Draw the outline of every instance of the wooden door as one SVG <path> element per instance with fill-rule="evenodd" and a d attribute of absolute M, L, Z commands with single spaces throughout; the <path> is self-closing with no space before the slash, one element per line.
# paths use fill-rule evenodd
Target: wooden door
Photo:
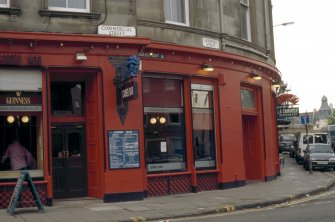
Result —
<path fill-rule="evenodd" d="M 53 181 L 54 198 L 66 198 L 87 196 L 87 188 L 85 144 L 85 129 L 83 124 L 58 124 L 52 126 L 52 144 L 53 156 L 52 160 L 53 168 Z"/>
<path fill-rule="evenodd" d="M 258 125 L 257 116 L 245 115 L 243 115 L 243 136 L 244 156 L 245 166 L 246 180 L 258 180 L 262 179 L 261 176 L 261 156 L 259 140 Z"/>

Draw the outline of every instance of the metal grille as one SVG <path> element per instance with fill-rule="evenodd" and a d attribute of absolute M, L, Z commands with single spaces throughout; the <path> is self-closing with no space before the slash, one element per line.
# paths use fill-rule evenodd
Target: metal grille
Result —
<path fill-rule="evenodd" d="M 198 185 L 198 191 L 206 191 L 219 189 L 218 188 L 217 174 L 213 173 L 211 174 L 201 174 L 197 175 Z"/>
<path fill-rule="evenodd" d="M 28 186 L 25 184 L 22 190 L 21 196 L 16 207 L 18 208 L 31 207 L 35 207 L 36 205 L 35 201 L 31 192 Z M 0 186 L 0 209 L 4 209 L 8 208 L 15 186 L 16 185 L 11 185 L 13 186 Z M 36 184 L 34 185 L 38 193 L 41 200 L 42 204 L 46 205 L 47 201 L 47 185 L 45 184 Z"/>
<path fill-rule="evenodd" d="M 182 175 L 180 176 L 168 176 L 164 177 L 148 178 L 148 188 L 149 196 L 160 196 L 174 194 L 191 192 L 191 179 L 190 175 Z"/>

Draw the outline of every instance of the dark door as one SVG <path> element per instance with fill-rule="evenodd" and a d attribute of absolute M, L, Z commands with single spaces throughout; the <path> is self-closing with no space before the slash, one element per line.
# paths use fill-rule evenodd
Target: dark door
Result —
<path fill-rule="evenodd" d="M 246 179 L 249 180 L 260 180 L 261 178 L 261 160 L 260 162 L 261 155 L 259 142 L 258 137 L 259 139 L 258 130 L 257 118 L 258 117 L 254 116 L 243 115 L 243 139 L 244 153 L 245 167 Z"/>
<path fill-rule="evenodd" d="M 87 186 L 86 167 L 85 130 L 84 125 L 78 124 L 58 124 L 52 126 L 52 155 L 53 177 L 53 182 L 54 198 L 69 198 L 87 196 Z"/>

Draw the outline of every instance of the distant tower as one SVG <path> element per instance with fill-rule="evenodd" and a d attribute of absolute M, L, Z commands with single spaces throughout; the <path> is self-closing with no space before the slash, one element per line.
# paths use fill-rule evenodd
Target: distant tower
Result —
<path fill-rule="evenodd" d="M 325 119 L 330 116 L 332 111 L 330 106 L 328 104 L 328 100 L 326 96 L 323 96 L 321 100 L 321 106 L 319 110 L 319 119 Z"/>

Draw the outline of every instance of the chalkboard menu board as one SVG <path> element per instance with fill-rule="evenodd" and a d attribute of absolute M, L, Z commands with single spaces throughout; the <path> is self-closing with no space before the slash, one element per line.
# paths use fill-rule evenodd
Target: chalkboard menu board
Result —
<path fill-rule="evenodd" d="M 109 155 L 109 163 L 110 169 L 134 168 L 140 167 L 139 158 L 139 147 L 138 134 L 138 130 L 119 130 L 117 131 L 108 131 Z"/>
<path fill-rule="evenodd" d="M 44 212 L 44 209 L 41 201 L 28 171 L 21 171 L 20 175 L 18 178 L 16 185 L 14 189 L 10 203 L 8 207 L 7 212 L 13 215 L 17 204 L 19 200 L 20 199 L 24 184 L 24 181 L 27 181 L 27 184 L 34 198 L 35 202 L 39 209 L 40 210 Z"/>

